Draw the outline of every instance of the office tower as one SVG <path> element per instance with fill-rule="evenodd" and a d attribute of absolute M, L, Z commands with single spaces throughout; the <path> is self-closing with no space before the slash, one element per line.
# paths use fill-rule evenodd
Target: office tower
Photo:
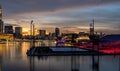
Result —
<path fill-rule="evenodd" d="M 22 38 L 22 27 L 15 27 L 15 32 L 14 37 L 17 38 Z"/>
<path fill-rule="evenodd" d="M 0 21 L 2 21 L 2 8 L 0 4 Z"/>
<path fill-rule="evenodd" d="M 93 19 L 93 23 L 90 24 L 90 35 L 94 35 L 94 21 Z"/>
<path fill-rule="evenodd" d="M 58 37 L 60 34 L 60 29 L 59 28 L 55 28 L 55 37 Z"/>
<path fill-rule="evenodd" d="M 10 26 L 5 26 L 5 33 L 8 34 L 13 34 L 13 26 L 9 25 Z"/>
<path fill-rule="evenodd" d="M 2 15 L 2 7 L 0 5 L 0 33 L 3 33 L 3 26 Z"/>
<path fill-rule="evenodd" d="M 39 34 L 41 38 L 45 38 L 46 34 L 46 30 L 39 30 Z"/>
<path fill-rule="evenodd" d="M 22 34 L 22 27 L 15 27 L 15 34 Z"/>
<path fill-rule="evenodd" d="M 30 34 L 32 37 L 33 33 L 33 20 L 31 20 L 30 27 Z"/>
<path fill-rule="evenodd" d="M 3 24 L 4 26 L 2 19 L 0 22 L 0 33 L 3 33 Z"/>

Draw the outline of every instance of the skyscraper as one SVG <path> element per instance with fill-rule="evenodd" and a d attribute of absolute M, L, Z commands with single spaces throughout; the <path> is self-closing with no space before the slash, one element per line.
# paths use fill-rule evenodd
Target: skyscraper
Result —
<path fill-rule="evenodd" d="M 94 35 L 94 21 L 93 19 L 93 23 L 90 24 L 90 35 Z"/>
<path fill-rule="evenodd" d="M 15 34 L 22 34 L 22 27 L 15 27 Z"/>
<path fill-rule="evenodd" d="M 0 24 L 0 33 L 3 33 L 3 21 L 1 19 Z"/>
<path fill-rule="evenodd" d="M 31 20 L 30 27 L 30 35 L 32 36 L 34 32 L 32 31 L 34 30 L 33 27 L 33 20 Z"/>
<path fill-rule="evenodd" d="M 3 26 L 2 15 L 2 7 L 0 5 L 0 33 L 3 33 Z"/>
<path fill-rule="evenodd" d="M 40 38 L 45 38 L 46 34 L 46 30 L 39 30 L 39 35 L 42 37 Z"/>
<path fill-rule="evenodd" d="M 5 26 L 5 33 L 8 34 L 13 34 L 13 26 L 9 25 L 10 26 Z"/>
<path fill-rule="evenodd" d="M 15 32 L 14 37 L 17 38 L 22 38 L 22 27 L 15 27 Z"/>
<path fill-rule="evenodd" d="M 2 8 L 0 4 L 0 21 L 2 21 Z"/>
<path fill-rule="evenodd" d="M 55 28 L 55 37 L 58 37 L 60 34 L 60 29 L 59 28 Z"/>

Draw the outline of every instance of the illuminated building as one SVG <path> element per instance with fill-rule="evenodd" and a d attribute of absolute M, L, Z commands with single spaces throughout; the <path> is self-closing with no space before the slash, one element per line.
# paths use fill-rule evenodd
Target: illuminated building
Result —
<path fill-rule="evenodd" d="M 33 20 L 31 20 L 30 27 L 30 35 L 32 36 L 34 32 L 33 33 L 34 28 L 33 24 Z"/>
<path fill-rule="evenodd" d="M 8 34 L 13 34 L 13 26 L 9 25 L 10 26 L 5 26 L 5 33 Z"/>
<path fill-rule="evenodd" d="M 15 27 L 15 37 L 17 38 L 21 38 L 22 36 L 22 27 Z"/>
<path fill-rule="evenodd" d="M 3 21 L 1 19 L 0 24 L 0 33 L 3 33 Z"/>
<path fill-rule="evenodd" d="M 0 21 L 2 21 L 2 7 L 0 5 Z"/>
<path fill-rule="evenodd" d="M 55 28 L 55 37 L 58 37 L 60 34 L 60 29 L 59 28 Z"/>
<path fill-rule="evenodd" d="M 18 34 L 22 34 L 22 27 L 15 27 L 15 33 Z"/>
<path fill-rule="evenodd" d="M 94 21 L 93 19 L 93 23 L 90 24 L 90 35 L 94 35 Z"/>
<path fill-rule="evenodd" d="M 39 34 L 41 38 L 45 38 L 46 34 L 46 30 L 39 30 Z"/>
<path fill-rule="evenodd" d="M 0 33 L 3 33 L 3 26 L 2 15 L 2 7 L 0 5 Z"/>
<path fill-rule="evenodd" d="M 0 34 L 0 39 L 9 40 L 13 40 L 14 38 L 13 39 L 13 34 Z"/>

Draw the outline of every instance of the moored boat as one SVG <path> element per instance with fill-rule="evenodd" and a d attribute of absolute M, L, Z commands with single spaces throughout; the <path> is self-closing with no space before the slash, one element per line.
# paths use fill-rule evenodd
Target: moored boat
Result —
<path fill-rule="evenodd" d="M 27 55 L 30 56 L 35 56 L 48 55 L 48 56 L 51 55 L 97 55 L 98 53 L 101 54 L 105 54 L 103 53 L 99 53 L 98 51 L 88 50 L 89 49 L 76 48 L 73 46 L 52 46 L 44 47 L 40 46 L 42 47 L 35 47 L 29 48 L 31 49 L 27 51 Z"/>

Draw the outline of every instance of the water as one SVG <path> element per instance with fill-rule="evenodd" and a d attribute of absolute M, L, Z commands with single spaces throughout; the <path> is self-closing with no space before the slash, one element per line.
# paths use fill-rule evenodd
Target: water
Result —
<path fill-rule="evenodd" d="M 30 47 L 30 42 L 9 42 L 5 44 L 0 44 L 0 71 L 120 71 L 120 57 L 118 56 L 50 56 L 34 57 L 28 57 L 26 54 L 27 49 L 31 48 Z M 55 45 L 54 42 L 44 41 L 43 42 L 39 42 L 35 44 L 38 45 L 39 45 L 46 46 L 44 45 L 50 46 Z"/>

